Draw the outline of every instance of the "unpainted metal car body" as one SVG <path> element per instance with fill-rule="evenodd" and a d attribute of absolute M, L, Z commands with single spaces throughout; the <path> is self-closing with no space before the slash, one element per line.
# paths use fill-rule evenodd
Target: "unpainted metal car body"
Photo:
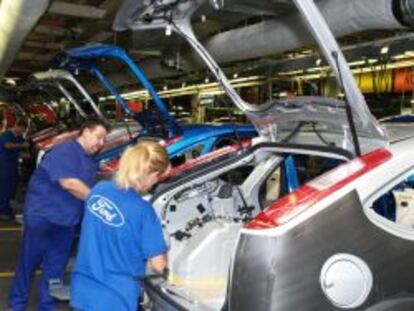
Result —
<path fill-rule="evenodd" d="M 359 158 L 339 147 L 343 142 L 328 132 L 316 133 L 311 126 L 287 142 L 255 142 L 251 146 L 223 156 L 177 172 L 156 190 L 152 199 L 155 208 L 162 221 L 166 238 L 170 246 L 169 259 L 169 280 L 149 278 L 145 281 L 145 287 L 154 305 L 155 310 L 218 310 L 225 308 L 232 310 L 338 310 L 352 305 L 358 310 L 379 310 L 389 302 L 395 310 L 406 304 L 413 306 L 413 275 L 410 271 L 410 259 L 414 251 L 414 183 L 413 136 L 400 140 L 395 137 L 388 147 L 374 147 L 369 140 L 365 141 L 366 152 Z M 320 134 L 330 142 L 317 141 Z"/>

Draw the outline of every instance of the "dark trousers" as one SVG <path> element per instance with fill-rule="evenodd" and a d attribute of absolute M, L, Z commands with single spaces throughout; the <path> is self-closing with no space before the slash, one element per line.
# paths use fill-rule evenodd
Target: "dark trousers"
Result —
<path fill-rule="evenodd" d="M 54 299 L 48 294 L 48 285 L 49 279 L 63 278 L 66 265 L 69 259 L 73 238 L 74 227 L 66 227 L 50 223 L 46 219 L 39 217 L 29 216 L 24 218 L 24 226 L 20 257 L 16 270 L 9 296 L 8 305 L 15 311 L 25 310 L 29 295 L 33 274 L 35 270 L 42 266 L 42 277 L 40 282 L 37 311 L 44 311 L 55 310 L 55 306 Z"/>
<path fill-rule="evenodd" d="M 10 201 L 15 197 L 18 179 L 17 174 L 17 168 L 7 166 L 7 163 L 3 163 L 0 167 L 0 214 L 5 215 L 11 216 L 14 214 L 10 206 Z"/>

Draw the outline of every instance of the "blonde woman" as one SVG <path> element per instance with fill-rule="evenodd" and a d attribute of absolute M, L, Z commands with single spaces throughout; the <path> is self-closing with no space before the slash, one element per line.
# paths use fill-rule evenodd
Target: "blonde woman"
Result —
<path fill-rule="evenodd" d="M 139 278 L 145 274 L 145 268 L 147 259 L 156 271 L 161 272 L 165 269 L 167 262 L 166 255 L 167 247 L 163 238 L 160 222 L 150 203 L 142 199 L 141 194 L 148 191 L 158 182 L 162 175 L 169 168 L 169 161 L 167 153 L 163 147 L 157 143 L 150 141 L 143 141 L 135 146 L 126 150 L 121 157 L 119 169 L 114 180 L 101 182 L 93 188 L 85 204 L 85 210 L 77 259 L 72 276 L 71 289 L 71 306 L 78 310 L 89 311 L 121 310 L 136 311 L 140 291 Z"/>

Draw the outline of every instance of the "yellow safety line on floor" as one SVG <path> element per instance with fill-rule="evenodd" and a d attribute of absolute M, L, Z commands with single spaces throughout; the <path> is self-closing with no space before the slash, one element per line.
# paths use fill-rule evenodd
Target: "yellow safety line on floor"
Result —
<path fill-rule="evenodd" d="M 8 232 L 15 232 L 22 231 L 22 227 L 13 227 L 9 228 L 0 228 L 0 233 L 1 231 Z"/>
<path fill-rule="evenodd" d="M 15 273 L 16 272 L 0 272 L 0 278 L 5 278 L 14 277 Z M 40 275 L 41 273 L 40 269 L 39 271 L 38 269 L 36 272 L 35 270 L 35 275 Z"/>

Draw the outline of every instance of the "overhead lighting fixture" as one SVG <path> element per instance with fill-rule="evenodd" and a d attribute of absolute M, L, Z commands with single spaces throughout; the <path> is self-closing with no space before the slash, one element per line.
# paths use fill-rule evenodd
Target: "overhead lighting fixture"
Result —
<path fill-rule="evenodd" d="M 218 82 L 213 82 L 208 84 L 204 83 L 193 85 L 187 85 L 186 82 L 182 82 L 181 87 L 173 89 L 164 89 L 159 92 L 160 98 L 169 98 L 174 97 L 191 95 L 198 94 L 203 94 L 214 95 L 223 94 L 224 91 Z M 234 88 L 239 88 L 256 86 L 265 84 L 267 80 L 260 76 L 251 76 L 249 77 L 244 77 L 236 79 L 230 81 Z M 139 90 L 121 94 L 122 97 L 127 100 L 132 99 L 138 99 L 142 100 L 151 99 L 151 97 L 147 90 Z M 115 99 L 113 95 L 109 95 L 104 99 L 111 100 Z"/>
<path fill-rule="evenodd" d="M 204 81 L 206 84 L 210 82 L 209 78 L 207 76 Z"/>
<path fill-rule="evenodd" d="M 168 90 L 168 86 L 166 85 L 164 85 L 163 88 L 164 91 Z"/>
<path fill-rule="evenodd" d="M 294 70 L 286 72 L 279 72 L 278 75 L 281 76 L 287 76 L 296 75 L 303 74 L 304 70 L 302 69 L 298 70 Z"/>
<path fill-rule="evenodd" d="M 412 50 L 408 50 L 410 51 L 406 51 L 404 54 L 409 57 L 414 57 L 414 51 Z"/>
<path fill-rule="evenodd" d="M 315 63 L 317 65 L 315 66 L 320 66 L 322 62 L 321 58 L 318 58 Z"/>
<path fill-rule="evenodd" d="M 366 60 L 358 60 L 360 61 L 356 61 L 348 63 L 349 66 L 357 66 L 364 65 L 366 64 Z"/>
<path fill-rule="evenodd" d="M 167 36 L 171 36 L 172 32 L 172 28 L 170 24 L 167 24 L 165 30 L 165 35 Z"/>
<path fill-rule="evenodd" d="M 204 23 L 206 21 L 206 17 L 203 13 L 203 15 L 201 15 L 201 22 Z"/>
<path fill-rule="evenodd" d="M 308 68 L 306 71 L 310 73 L 315 72 L 319 72 L 325 69 L 325 67 L 311 67 L 313 68 Z"/>
<path fill-rule="evenodd" d="M 16 86 L 16 80 L 11 78 L 6 78 L 5 81 L 5 83 L 12 86 Z"/>
<path fill-rule="evenodd" d="M 223 8 L 224 4 L 224 0 L 210 0 L 210 5 L 212 5 L 215 10 L 219 10 L 219 9 Z"/>
<path fill-rule="evenodd" d="M 408 55 L 404 53 L 405 54 L 399 54 L 392 56 L 392 59 L 397 60 L 405 59 L 410 56 L 408 56 Z"/>
<path fill-rule="evenodd" d="M 383 46 L 380 51 L 380 54 L 385 55 L 383 54 L 388 54 L 389 50 L 389 46 Z"/>
<path fill-rule="evenodd" d="M 234 79 L 238 78 L 238 73 L 234 73 L 233 76 Z"/>

